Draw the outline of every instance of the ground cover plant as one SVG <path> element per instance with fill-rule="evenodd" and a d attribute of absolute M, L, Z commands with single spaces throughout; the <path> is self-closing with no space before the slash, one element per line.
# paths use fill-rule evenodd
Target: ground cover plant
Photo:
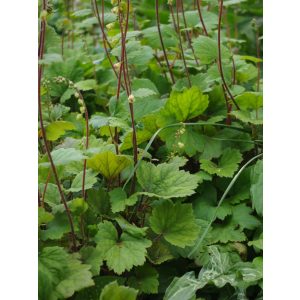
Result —
<path fill-rule="evenodd" d="M 56 0 L 39 0 L 39 97 L 38 101 L 39 177 L 38 189 L 39 279 L 38 299 L 43 300 L 69 299 L 80 300 L 107 300 L 162 299 L 166 300 L 219 299 L 262 299 L 262 217 L 263 213 L 262 196 L 262 4 L 260 0 L 199 0 L 193 1 L 151 0 Z"/>

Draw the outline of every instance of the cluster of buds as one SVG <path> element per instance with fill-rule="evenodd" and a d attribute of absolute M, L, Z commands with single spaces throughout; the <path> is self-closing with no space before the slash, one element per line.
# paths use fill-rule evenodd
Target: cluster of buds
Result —
<path fill-rule="evenodd" d="M 46 19 L 48 15 L 48 14 L 47 10 L 42 10 L 40 16 L 41 20 L 47 21 L 46 20 Z"/>
<path fill-rule="evenodd" d="M 115 70 L 118 72 L 120 71 L 121 64 L 122 63 L 118 62 L 113 65 Z"/>
<path fill-rule="evenodd" d="M 46 79 L 42 79 L 42 86 L 44 87 L 48 87 L 50 83 L 50 80 Z"/>
<path fill-rule="evenodd" d="M 134 95 L 132 94 L 130 94 L 128 98 L 128 102 L 131 104 L 133 104 L 135 99 Z"/>
<path fill-rule="evenodd" d="M 55 83 L 62 84 L 68 84 L 68 81 L 65 77 L 61 76 L 56 76 L 58 77 L 54 77 L 53 80 Z"/>
<path fill-rule="evenodd" d="M 112 13 L 118 15 L 119 13 L 119 7 L 115 6 L 117 7 L 113 7 L 111 10 Z"/>
<path fill-rule="evenodd" d="M 73 81 L 69 80 L 68 84 L 69 88 L 74 88 L 74 86 L 75 86 Z"/>
<path fill-rule="evenodd" d="M 175 150 L 176 152 L 176 149 L 183 149 L 185 145 L 183 145 L 185 144 L 179 141 L 180 137 L 184 134 L 186 130 L 184 126 L 182 127 L 176 131 L 175 136 L 176 141 L 174 145 L 173 143 L 173 147 Z"/>
<path fill-rule="evenodd" d="M 77 89 L 74 94 L 75 98 L 77 98 L 77 99 L 79 106 L 80 114 L 78 114 L 76 118 L 77 118 L 77 120 L 83 119 L 82 118 L 82 114 L 84 114 L 86 110 L 86 107 L 81 95 L 79 91 Z"/>
<path fill-rule="evenodd" d="M 115 22 L 113 22 L 106 25 L 107 30 L 110 30 L 114 28 L 115 24 Z"/>

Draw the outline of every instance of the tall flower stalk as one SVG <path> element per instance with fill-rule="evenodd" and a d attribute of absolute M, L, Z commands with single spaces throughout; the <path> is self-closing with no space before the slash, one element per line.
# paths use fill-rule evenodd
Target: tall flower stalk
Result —
<path fill-rule="evenodd" d="M 159 8 L 159 4 L 158 0 L 155 0 L 155 4 L 156 18 L 157 26 L 160 42 L 163 52 L 167 67 L 171 78 L 172 84 L 176 83 L 175 82 L 175 79 L 169 62 L 165 48 L 161 31 L 160 25 Z"/>
<path fill-rule="evenodd" d="M 218 26 L 218 67 L 222 82 L 223 85 L 225 90 L 229 96 L 231 101 L 232 101 L 238 110 L 240 110 L 240 109 L 233 96 L 226 82 L 223 70 L 222 62 L 221 43 L 221 27 L 223 8 L 223 0 L 219 0 L 219 7 Z M 229 115 L 231 110 L 229 105 L 227 104 L 228 111 L 227 109 L 228 116 Z"/>
<path fill-rule="evenodd" d="M 186 62 L 183 48 L 181 35 L 180 30 L 179 12 L 179 9 L 177 1 L 176 4 L 176 14 L 178 29 L 179 44 L 181 52 L 181 55 L 183 62 L 186 74 L 190 88 L 192 86 L 190 78 L 190 75 L 187 66 Z"/>
<path fill-rule="evenodd" d="M 63 203 L 68 219 L 70 227 L 71 236 L 73 249 L 74 251 L 76 248 L 76 239 L 74 227 L 73 219 L 63 192 L 59 179 L 56 167 L 53 160 L 47 140 L 46 131 L 44 125 L 42 111 L 41 88 L 41 82 L 42 78 L 43 68 L 42 64 L 39 64 L 38 69 L 38 111 L 42 136 L 44 140 L 45 146 L 46 151 L 55 180 L 61 198 L 61 202 Z M 45 42 L 46 28 L 46 16 L 42 15 L 39 42 L 38 56 L 39 60 L 42 60 L 44 55 Z M 43 0 L 42 4 L 43 14 L 47 9 L 47 0 Z"/>

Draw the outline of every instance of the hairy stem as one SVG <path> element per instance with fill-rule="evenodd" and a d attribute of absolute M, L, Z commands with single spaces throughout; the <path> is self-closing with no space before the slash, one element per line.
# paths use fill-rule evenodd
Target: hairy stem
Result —
<path fill-rule="evenodd" d="M 169 63 L 167 55 L 164 44 L 162 35 L 160 26 L 159 9 L 159 5 L 158 0 L 155 0 L 156 17 L 157 25 L 158 32 L 161 46 L 163 51 L 164 57 L 167 65 L 168 71 L 169 71 L 172 83 L 173 85 L 175 82 L 175 81 L 173 73 Z"/>
<path fill-rule="evenodd" d="M 55 180 L 60 194 L 61 200 L 65 208 L 69 223 L 70 227 L 73 249 L 74 251 L 76 248 L 76 239 L 73 220 L 62 189 L 58 176 L 55 164 L 54 164 L 50 150 L 47 141 L 46 132 L 43 121 L 42 109 L 41 90 L 41 84 L 43 68 L 41 64 L 39 64 L 38 69 L 38 111 L 40 123 L 41 130 L 43 139 L 44 139 L 46 152 L 48 157 Z M 43 17 L 41 21 L 40 38 L 38 54 L 39 60 L 43 59 L 45 42 L 46 26 L 46 21 Z M 42 5 L 43 10 L 47 10 L 47 0 L 43 0 L 43 7 Z"/>

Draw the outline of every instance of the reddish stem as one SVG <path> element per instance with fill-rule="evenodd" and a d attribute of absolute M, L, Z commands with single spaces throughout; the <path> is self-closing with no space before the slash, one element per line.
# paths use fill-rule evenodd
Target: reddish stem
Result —
<path fill-rule="evenodd" d="M 179 39 L 179 43 L 181 52 L 182 59 L 184 64 L 185 70 L 187 77 L 189 85 L 190 88 L 192 86 L 190 78 L 190 75 L 187 66 L 185 58 L 183 49 L 181 36 L 180 29 L 179 12 L 177 2 L 176 3 L 176 11 L 177 23 L 179 31 L 178 35 Z"/>
<path fill-rule="evenodd" d="M 38 69 L 38 110 L 42 135 L 43 139 L 44 139 L 46 152 L 48 157 L 55 180 L 60 194 L 61 200 L 65 208 L 69 223 L 70 227 L 73 249 L 74 251 L 76 248 L 76 238 L 75 234 L 73 220 L 69 208 L 65 199 L 63 191 L 59 180 L 57 171 L 54 163 L 52 157 L 47 141 L 46 132 L 43 121 L 42 109 L 41 90 L 41 85 L 42 75 L 43 69 L 42 64 L 39 64 Z M 46 27 L 46 23 L 45 18 L 42 18 L 41 23 L 40 35 L 40 39 L 38 53 L 39 60 L 43 59 L 45 42 Z M 47 10 L 47 0 L 43 0 L 42 10 Z"/>
<path fill-rule="evenodd" d="M 201 0 L 196 0 L 197 4 L 197 8 L 201 24 L 205 35 L 208 36 L 208 34 L 203 18 L 201 10 Z"/>
<path fill-rule="evenodd" d="M 189 47 L 192 51 L 196 64 L 199 65 L 199 63 L 195 54 L 195 53 L 192 43 L 190 35 L 188 31 L 187 32 L 187 28 L 188 28 L 186 19 L 185 14 L 183 3 L 183 1 L 181 1 L 181 10 L 183 18 L 185 31 L 186 33 L 186 35 Z M 179 24 L 178 25 L 179 27 Z"/>
<path fill-rule="evenodd" d="M 240 110 L 240 109 L 233 96 L 227 84 L 224 76 L 222 63 L 221 46 L 221 25 L 223 9 L 223 0 L 220 0 L 219 9 L 218 28 L 218 67 L 222 81 L 223 85 L 231 100 L 235 105 L 238 110 Z"/>
<path fill-rule="evenodd" d="M 168 60 L 167 54 L 165 48 L 161 31 L 160 26 L 159 9 L 159 5 L 158 0 L 155 1 L 156 15 L 157 26 L 160 42 L 163 52 L 164 56 L 167 66 L 171 78 L 172 84 L 175 84 L 175 81 L 173 73 Z"/>
<path fill-rule="evenodd" d="M 257 27 L 256 30 L 256 38 L 257 54 L 257 58 L 260 59 L 260 51 L 259 36 L 259 32 Z M 257 88 L 257 92 L 259 92 L 260 86 L 260 62 L 257 62 Z"/>

